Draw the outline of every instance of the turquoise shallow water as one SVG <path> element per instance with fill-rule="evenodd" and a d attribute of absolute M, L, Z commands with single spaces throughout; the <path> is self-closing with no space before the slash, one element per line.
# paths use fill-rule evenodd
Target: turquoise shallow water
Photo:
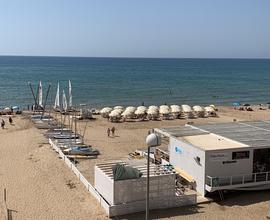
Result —
<path fill-rule="evenodd" d="M 50 94 L 49 102 L 53 101 L 55 96 L 57 83 L 59 80 L 61 89 L 65 89 L 67 94 L 68 80 L 71 79 L 73 87 L 73 100 L 75 104 L 86 103 L 96 107 L 100 107 L 106 105 L 140 105 L 143 101 L 145 105 L 157 104 L 157 105 L 165 103 L 170 104 L 188 104 L 192 105 L 199 104 L 205 105 L 209 104 L 228 105 L 236 101 L 254 103 L 263 103 L 270 102 L 269 93 L 270 95 L 270 60 L 266 59 L 159 59 L 133 58 L 86 58 L 52 57 L 16 57 L 0 56 L 0 106 L 13 105 L 25 106 L 34 103 L 27 82 L 30 81 L 35 87 L 40 79 L 43 83 L 43 88 L 47 87 L 48 83 L 52 83 L 52 90 Z"/>

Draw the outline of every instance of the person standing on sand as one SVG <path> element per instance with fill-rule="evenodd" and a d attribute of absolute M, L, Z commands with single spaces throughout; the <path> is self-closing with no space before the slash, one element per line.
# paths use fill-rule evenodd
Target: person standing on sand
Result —
<path fill-rule="evenodd" d="M 110 137 L 110 128 L 108 128 L 107 131 L 107 136 Z"/>
<path fill-rule="evenodd" d="M 115 127 L 112 127 L 111 131 L 113 136 L 115 136 Z"/>
<path fill-rule="evenodd" d="M 5 125 L 5 122 L 2 118 L 1 124 L 1 128 L 4 129 Z"/>
<path fill-rule="evenodd" d="M 13 122 L 13 120 L 10 115 L 9 120 L 9 122 L 12 126 Z"/>

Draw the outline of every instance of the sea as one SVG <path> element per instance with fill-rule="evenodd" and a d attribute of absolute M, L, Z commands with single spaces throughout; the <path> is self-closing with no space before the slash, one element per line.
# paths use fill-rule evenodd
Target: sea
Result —
<path fill-rule="evenodd" d="M 51 88 L 48 94 L 47 105 L 54 103 L 56 92 L 57 83 L 60 82 L 60 90 L 68 94 L 68 80 L 71 80 L 73 100 L 74 105 L 85 104 L 94 108 L 119 105 L 125 106 L 152 105 L 170 104 L 206 105 L 212 104 L 217 105 L 231 105 L 235 102 L 257 104 L 270 102 L 270 59 L 187 59 L 151 58 L 98 58 L 76 57 L 45 57 L 11 56 L 0 56 L 0 107 L 11 106 L 19 106 L 24 107 L 35 103 L 29 85 L 30 81 L 35 94 L 37 90 L 38 82 L 42 81 L 44 100 L 46 95 L 49 84 L 51 84 Z"/>

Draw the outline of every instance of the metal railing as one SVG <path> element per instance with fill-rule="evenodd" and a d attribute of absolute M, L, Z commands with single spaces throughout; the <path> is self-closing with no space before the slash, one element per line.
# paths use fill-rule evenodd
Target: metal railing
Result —
<path fill-rule="evenodd" d="M 259 173 L 246 174 L 240 175 L 230 176 L 226 176 L 216 177 L 206 176 L 206 185 L 211 187 L 219 187 L 228 186 L 249 184 L 250 183 L 265 182 L 269 181 L 270 183 L 270 172 L 261 172 Z"/>

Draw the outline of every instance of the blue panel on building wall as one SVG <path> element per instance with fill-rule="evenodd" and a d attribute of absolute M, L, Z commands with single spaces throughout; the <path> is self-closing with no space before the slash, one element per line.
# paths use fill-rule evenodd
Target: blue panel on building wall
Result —
<path fill-rule="evenodd" d="M 181 147 L 177 146 L 175 148 L 175 152 L 180 154 L 183 153 L 183 149 Z"/>

